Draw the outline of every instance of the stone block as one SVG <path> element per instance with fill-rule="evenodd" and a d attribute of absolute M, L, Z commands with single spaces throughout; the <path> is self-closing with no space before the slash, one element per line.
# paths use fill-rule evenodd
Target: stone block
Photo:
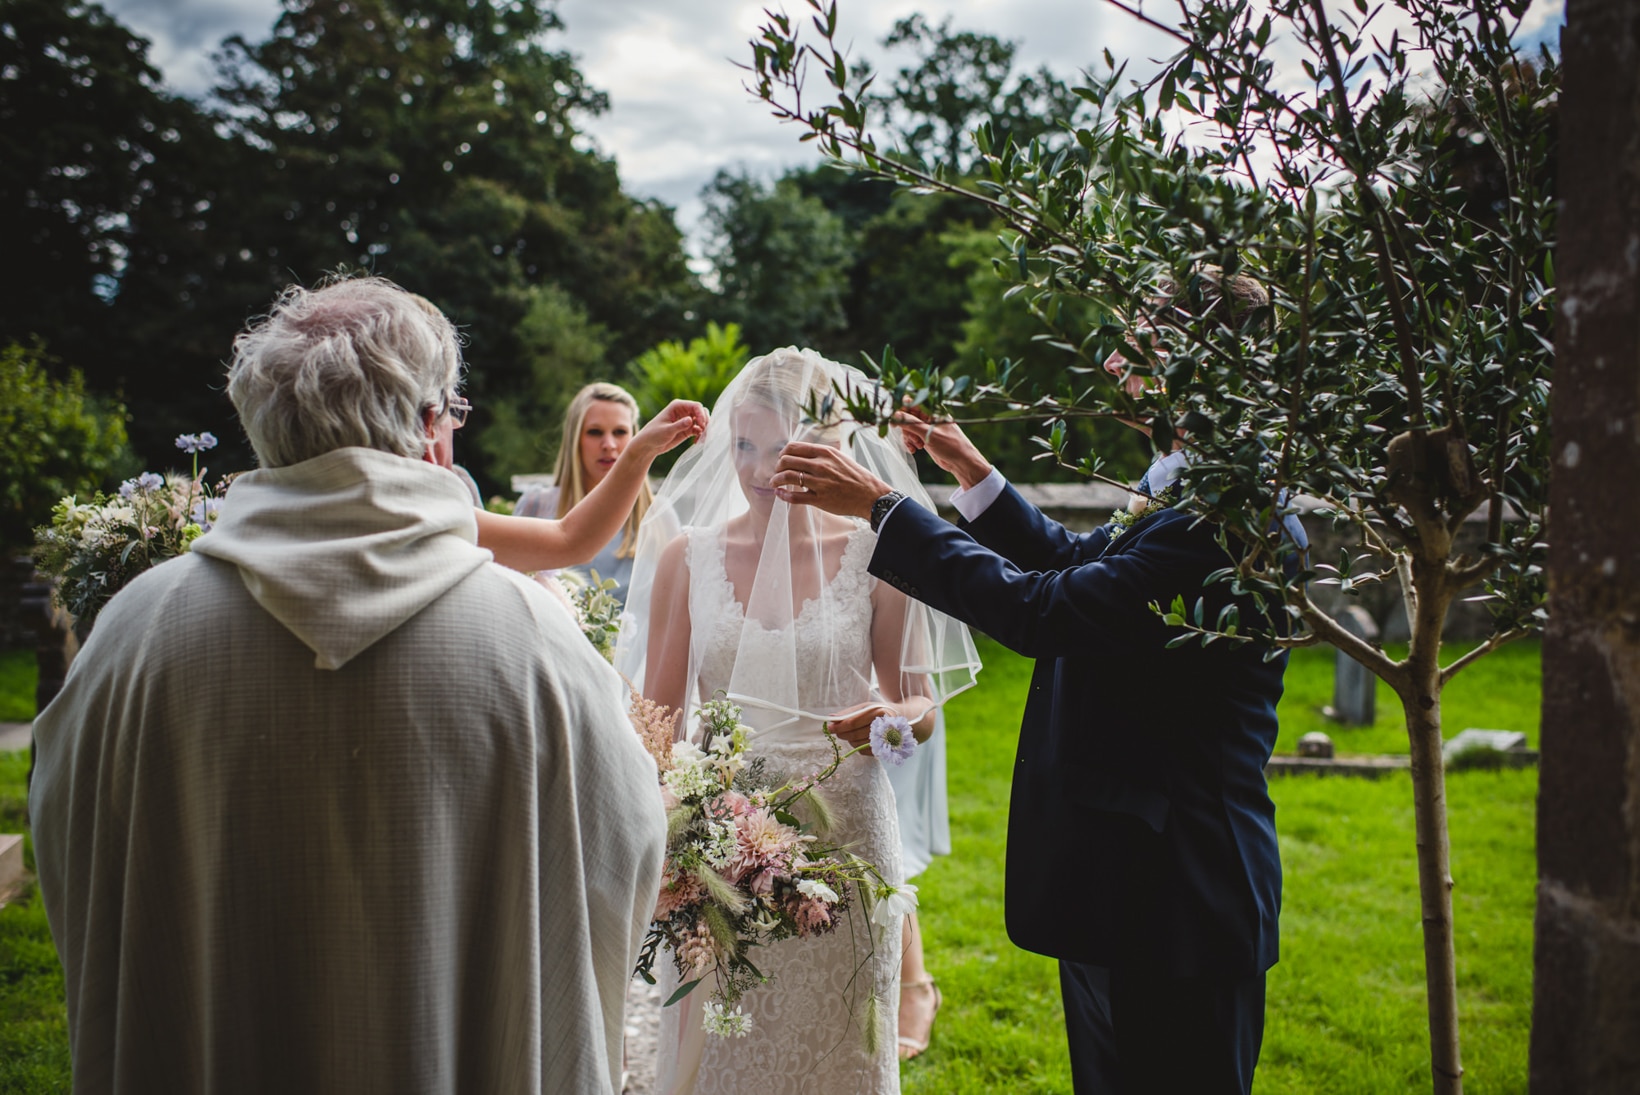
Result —
<path fill-rule="evenodd" d="M 1327 734 L 1319 732 L 1310 732 L 1301 736 L 1297 743 L 1297 754 L 1302 757 L 1333 758 L 1335 754 L 1334 744 Z"/>
<path fill-rule="evenodd" d="M 25 875 L 24 854 L 24 837 L 16 834 L 0 834 L 0 902 L 4 901 L 23 880 Z"/>

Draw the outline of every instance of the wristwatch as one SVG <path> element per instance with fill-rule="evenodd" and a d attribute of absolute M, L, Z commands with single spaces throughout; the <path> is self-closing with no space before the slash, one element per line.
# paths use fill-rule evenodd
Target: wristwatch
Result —
<path fill-rule="evenodd" d="M 907 496 L 899 491 L 892 491 L 878 498 L 873 502 L 870 513 L 870 527 L 873 532 L 877 532 L 882 522 L 898 503 L 904 500 Z"/>

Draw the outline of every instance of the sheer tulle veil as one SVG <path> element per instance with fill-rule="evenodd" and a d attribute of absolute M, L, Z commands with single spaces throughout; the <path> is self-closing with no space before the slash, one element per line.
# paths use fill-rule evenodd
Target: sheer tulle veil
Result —
<path fill-rule="evenodd" d="M 688 649 L 670 649 L 659 639 L 651 643 L 650 626 L 664 614 L 656 599 L 675 595 L 663 557 L 679 558 L 681 536 L 712 536 L 737 563 L 738 582 L 729 582 L 740 611 L 729 618 L 741 633 L 727 692 L 759 732 L 813 732 L 813 721 L 884 694 L 881 673 L 898 672 L 897 692 L 941 703 L 973 684 L 979 661 L 967 627 L 891 590 L 878 599 L 894 617 L 886 619 L 880 607 L 870 625 L 879 649 L 888 649 L 898 633 L 898 665 L 879 654 L 870 673 L 862 673 L 859 659 L 835 654 L 846 643 L 824 642 L 816 665 L 813 641 L 799 666 L 797 632 L 831 637 L 847 624 L 836 577 L 846 551 L 869 552 L 876 542 L 861 522 L 782 502 L 766 487 L 783 444 L 798 439 L 835 445 L 910 498 L 932 508 L 896 428 L 884 434 L 848 419 L 841 399 L 824 404 L 835 391 L 869 389 L 875 385 L 862 371 L 825 359 L 813 351 L 786 347 L 750 361 L 718 400 L 705 436 L 682 456 L 659 490 L 641 526 L 615 664 L 640 692 L 660 700 L 644 684 L 658 680 L 648 659 L 687 659 L 686 711 L 703 700 L 696 687 L 703 643 L 698 627 L 691 627 Z M 722 572 L 688 575 L 688 583 L 727 580 Z M 747 563 L 755 556 L 755 574 L 747 581 Z M 819 421 L 804 411 L 820 409 Z"/>

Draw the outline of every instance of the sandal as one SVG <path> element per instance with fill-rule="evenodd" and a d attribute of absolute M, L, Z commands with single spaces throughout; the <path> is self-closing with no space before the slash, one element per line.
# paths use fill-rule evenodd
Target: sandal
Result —
<path fill-rule="evenodd" d="M 935 978 L 931 977 L 901 983 L 902 995 L 906 989 L 926 987 L 933 991 L 933 1007 L 929 1014 L 927 1031 L 921 1041 L 902 1033 L 897 1039 L 900 1060 L 911 1060 L 926 1051 L 931 1040 L 933 1025 L 942 1003 L 942 995 Z"/>

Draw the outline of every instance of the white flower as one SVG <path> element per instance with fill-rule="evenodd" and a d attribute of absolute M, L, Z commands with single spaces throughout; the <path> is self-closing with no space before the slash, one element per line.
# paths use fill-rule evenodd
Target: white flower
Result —
<path fill-rule="evenodd" d="M 737 1006 L 731 1010 L 725 1009 L 722 1004 L 710 1000 L 704 1007 L 703 1026 L 706 1032 L 724 1037 L 741 1037 L 749 1033 L 752 1027 L 752 1019 Z"/>
<path fill-rule="evenodd" d="M 735 826 L 728 822 L 712 822 L 707 825 L 701 846 L 701 855 L 711 866 L 720 868 L 726 865 L 734 857 L 738 850 L 737 832 Z"/>
<path fill-rule="evenodd" d="M 716 793 L 721 789 L 717 781 L 705 767 L 698 763 L 682 763 L 671 769 L 662 776 L 662 784 L 681 800 L 701 799 Z"/>
<path fill-rule="evenodd" d="M 878 890 L 878 900 L 872 915 L 872 922 L 881 927 L 889 927 L 895 919 L 914 912 L 918 906 L 917 885 L 905 883 L 898 887 L 884 886 Z"/>
<path fill-rule="evenodd" d="M 781 922 L 779 917 L 760 902 L 758 915 L 751 922 L 752 926 L 760 933 L 765 935 L 770 934 L 779 928 Z"/>
<path fill-rule="evenodd" d="M 830 887 L 823 882 L 811 879 L 797 881 L 796 885 L 799 892 L 808 897 L 822 901 L 828 904 L 835 904 L 839 899 L 839 895 Z"/>
<path fill-rule="evenodd" d="M 685 739 L 674 742 L 672 746 L 671 755 L 675 765 L 698 764 L 705 759 L 705 754 L 691 741 Z"/>

